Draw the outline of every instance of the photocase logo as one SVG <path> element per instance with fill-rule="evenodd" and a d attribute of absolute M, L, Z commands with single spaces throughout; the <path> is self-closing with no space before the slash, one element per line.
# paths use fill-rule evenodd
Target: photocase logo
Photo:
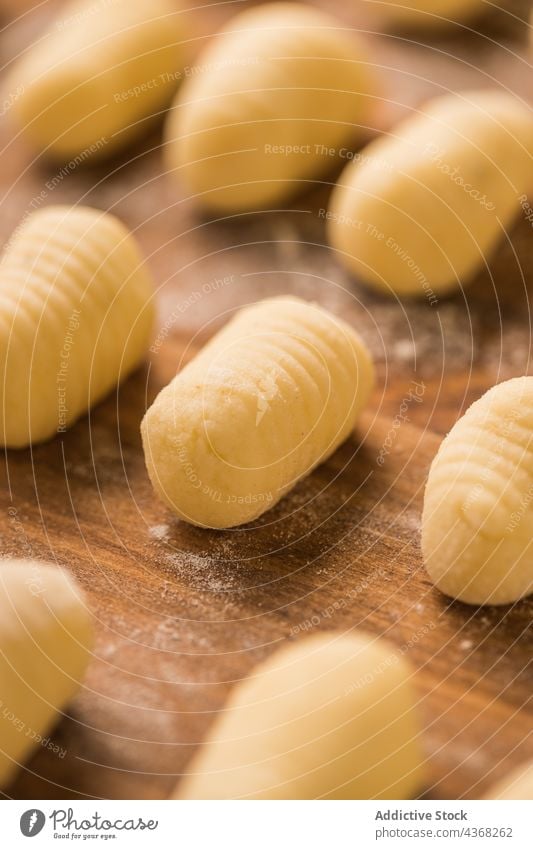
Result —
<path fill-rule="evenodd" d="M 20 819 L 20 829 L 23 835 L 27 837 L 33 837 L 40 833 L 45 824 L 46 818 L 44 813 L 37 809 L 30 809 L 23 813 Z"/>

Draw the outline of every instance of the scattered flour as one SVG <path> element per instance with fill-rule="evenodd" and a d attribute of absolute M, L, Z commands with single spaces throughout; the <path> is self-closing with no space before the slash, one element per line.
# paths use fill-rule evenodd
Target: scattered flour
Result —
<path fill-rule="evenodd" d="M 169 534 L 170 530 L 169 526 L 165 524 L 157 525 L 149 528 L 149 532 L 150 536 L 154 539 L 160 541 L 167 541 L 169 538 Z"/>

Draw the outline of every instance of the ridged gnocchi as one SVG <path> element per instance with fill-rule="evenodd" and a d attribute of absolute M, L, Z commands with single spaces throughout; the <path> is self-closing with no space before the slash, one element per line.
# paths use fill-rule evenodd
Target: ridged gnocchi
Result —
<path fill-rule="evenodd" d="M 317 305 L 288 296 L 268 299 L 241 310 L 159 394 L 145 416 L 141 427 L 146 464 L 152 483 L 163 500 L 184 520 L 204 527 L 227 528 L 251 521 L 273 506 L 302 478 L 324 460 L 350 435 L 374 383 L 371 357 L 362 341 L 350 326 Z"/>
<path fill-rule="evenodd" d="M 364 282 L 389 294 L 427 296 L 430 300 L 468 282 L 490 258 L 498 242 L 520 212 L 520 197 L 530 192 L 533 185 L 533 114 L 529 108 L 507 93 L 489 90 L 448 95 L 431 100 L 420 114 L 406 120 L 388 136 L 371 142 L 357 160 L 345 168 L 332 195 L 327 215 L 330 241 L 340 260 Z"/>
<path fill-rule="evenodd" d="M 386 642 L 362 633 L 353 633 L 348 636 L 329 633 L 307 638 L 278 651 L 253 671 L 252 675 L 234 688 L 227 703 L 177 788 L 175 799 L 410 799 L 420 788 L 424 776 L 411 667 L 395 648 Z"/>
<path fill-rule="evenodd" d="M 469 604 L 506 604 L 515 602 L 533 591 L 532 527 L 533 515 L 533 377 L 520 377 L 498 384 L 476 401 L 458 421 L 444 440 L 431 466 L 425 492 L 422 522 L 422 551 L 429 576 L 440 591 Z"/>
<path fill-rule="evenodd" d="M 372 75 L 359 42 L 334 19 L 312 8 L 294 3 L 278 2 L 260 5 L 235 16 L 198 58 L 195 72 L 181 88 L 169 117 L 166 134 L 167 168 L 181 180 L 199 203 L 221 212 L 268 207 L 305 188 L 333 167 L 340 146 L 358 142 L 371 115 L 374 91 Z"/>
<path fill-rule="evenodd" d="M 92 0 L 75 0 L 62 6 L 56 19 L 44 37 L 29 49 L 15 65 L 11 75 L 11 89 L 23 88 L 23 93 L 13 104 L 11 112 L 29 141 L 49 156 L 62 161 L 74 159 L 76 163 L 112 155 L 146 130 L 149 124 L 171 101 L 184 67 L 184 49 L 183 14 L 171 0 L 115 0 L 100 5 Z"/>
<path fill-rule="evenodd" d="M 6 786 L 17 769 L 50 731 L 62 710 L 79 689 L 89 659 L 92 646 L 92 623 L 81 592 L 75 581 L 64 571 L 48 564 L 23 560 L 0 560 L 0 697 L 2 708 L 0 716 L 0 787 Z"/>
<path fill-rule="evenodd" d="M 50 206 L 27 217 L 6 248 L 0 262 L 0 365 L 2 373 L 0 420 L 0 443 L 9 447 L 20 447 L 45 440 L 64 430 L 111 390 L 119 381 L 140 364 L 147 351 L 153 323 L 152 284 L 133 237 L 114 216 L 86 207 Z"/>
<path fill-rule="evenodd" d="M 496 800 L 533 800 L 533 761 L 529 761 L 521 765 L 495 783 L 484 798 Z"/>

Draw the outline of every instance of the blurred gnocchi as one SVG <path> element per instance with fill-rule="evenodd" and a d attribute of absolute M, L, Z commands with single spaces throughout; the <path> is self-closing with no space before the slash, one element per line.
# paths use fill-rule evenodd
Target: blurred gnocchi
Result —
<path fill-rule="evenodd" d="M 79 157 L 81 162 L 109 156 L 144 132 L 149 124 L 171 101 L 184 67 L 184 48 L 183 15 L 170 0 L 115 0 L 100 6 L 92 0 L 75 0 L 62 6 L 56 19 L 46 34 L 17 61 L 10 77 L 9 91 L 22 85 L 24 92 L 13 104 L 12 113 L 26 138 L 48 156 L 65 161 Z"/>
<path fill-rule="evenodd" d="M 260 5 L 235 16 L 197 59 L 196 71 L 181 88 L 168 120 L 166 133 L 167 167 L 180 179 L 199 203 L 218 211 L 247 210 L 278 203 L 320 178 L 331 168 L 340 145 L 360 140 L 372 112 L 374 88 L 373 76 L 358 39 L 327 15 L 304 5 L 281 2 Z"/>
<path fill-rule="evenodd" d="M 346 636 L 332 632 L 304 639 L 279 650 L 254 670 L 251 676 L 235 687 L 226 706 L 210 730 L 207 739 L 187 770 L 188 774 L 177 787 L 175 799 L 404 799 L 412 797 L 420 788 L 423 780 L 423 761 L 411 667 L 386 641 L 358 632 Z"/>
<path fill-rule="evenodd" d="M 489 260 L 497 244 L 520 211 L 520 198 L 531 192 L 533 185 L 533 114 L 531 109 L 509 94 L 488 90 L 448 95 L 431 100 L 419 114 L 404 121 L 387 137 L 379 138 L 366 147 L 358 161 L 351 162 L 342 173 L 332 195 L 327 215 L 330 241 L 339 259 L 365 283 L 391 295 L 406 296 L 425 296 L 433 303 L 442 295 L 468 282 Z"/>
<path fill-rule="evenodd" d="M 91 618 L 86 608 L 81 590 L 67 573 L 51 565 L 25 560 L 0 560 L 0 696 L 2 707 L 0 718 L 0 787 L 5 787 L 12 778 L 17 768 L 50 731 L 62 710 L 78 690 L 90 658 L 93 639 Z"/>

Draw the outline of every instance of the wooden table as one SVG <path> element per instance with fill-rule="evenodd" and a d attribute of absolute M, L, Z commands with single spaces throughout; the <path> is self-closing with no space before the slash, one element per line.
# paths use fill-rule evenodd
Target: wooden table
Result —
<path fill-rule="evenodd" d="M 159 321 L 174 316 L 170 333 L 151 363 L 62 437 L 29 450 L 5 452 L 2 475 L 0 526 L 2 555 L 42 557 L 68 567 L 80 580 L 96 622 L 96 646 L 84 688 L 52 735 L 67 756 L 40 749 L 5 794 L 17 798 L 163 798 L 168 795 L 233 684 L 283 642 L 322 630 L 364 628 L 402 647 L 416 671 L 429 773 L 426 793 L 429 798 L 478 797 L 496 776 L 533 754 L 530 711 L 532 599 L 508 608 L 477 609 L 449 601 L 431 587 L 420 560 L 419 529 L 424 480 L 440 439 L 471 401 L 496 382 L 531 371 L 530 287 L 533 280 L 532 225 L 520 219 L 473 285 L 438 304 L 395 302 L 370 293 L 338 266 L 327 246 L 319 210 L 327 203 L 328 182 L 291 203 L 290 209 L 209 221 L 165 177 L 160 155 L 160 135 L 156 133 L 120 158 L 97 168 L 75 170 L 44 196 L 43 204 L 81 201 L 116 213 L 136 232 L 158 284 Z M 354 438 L 254 527 L 219 533 L 195 529 L 175 520 L 154 495 L 144 469 L 138 426 L 146 406 L 176 371 L 186 347 L 190 355 L 240 304 L 285 291 L 318 301 L 357 326 L 376 357 L 378 380 L 372 402 Z M 385 129 L 428 96 L 465 87 L 502 85 L 528 98 L 533 81 L 526 45 L 525 4 L 513 3 L 514 16 L 494 13 L 475 27 L 438 37 L 379 35 L 365 5 L 323 2 L 349 24 L 365 32 L 371 57 L 382 75 L 384 98 L 374 129 Z M 7 114 L 0 124 L 0 236 L 4 241 L 55 171 L 13 137 Z M 0 48 L 4 66 L 37 35 L 56 4 L 49 2 L 2 30 Z M 241 4 L 224 3 L 191 15 L 199 43 Z M 383 466 L 375 461 L 395 422 L 399 422 Z M 422 400 L 407 400 L 416 381 Z"/>

